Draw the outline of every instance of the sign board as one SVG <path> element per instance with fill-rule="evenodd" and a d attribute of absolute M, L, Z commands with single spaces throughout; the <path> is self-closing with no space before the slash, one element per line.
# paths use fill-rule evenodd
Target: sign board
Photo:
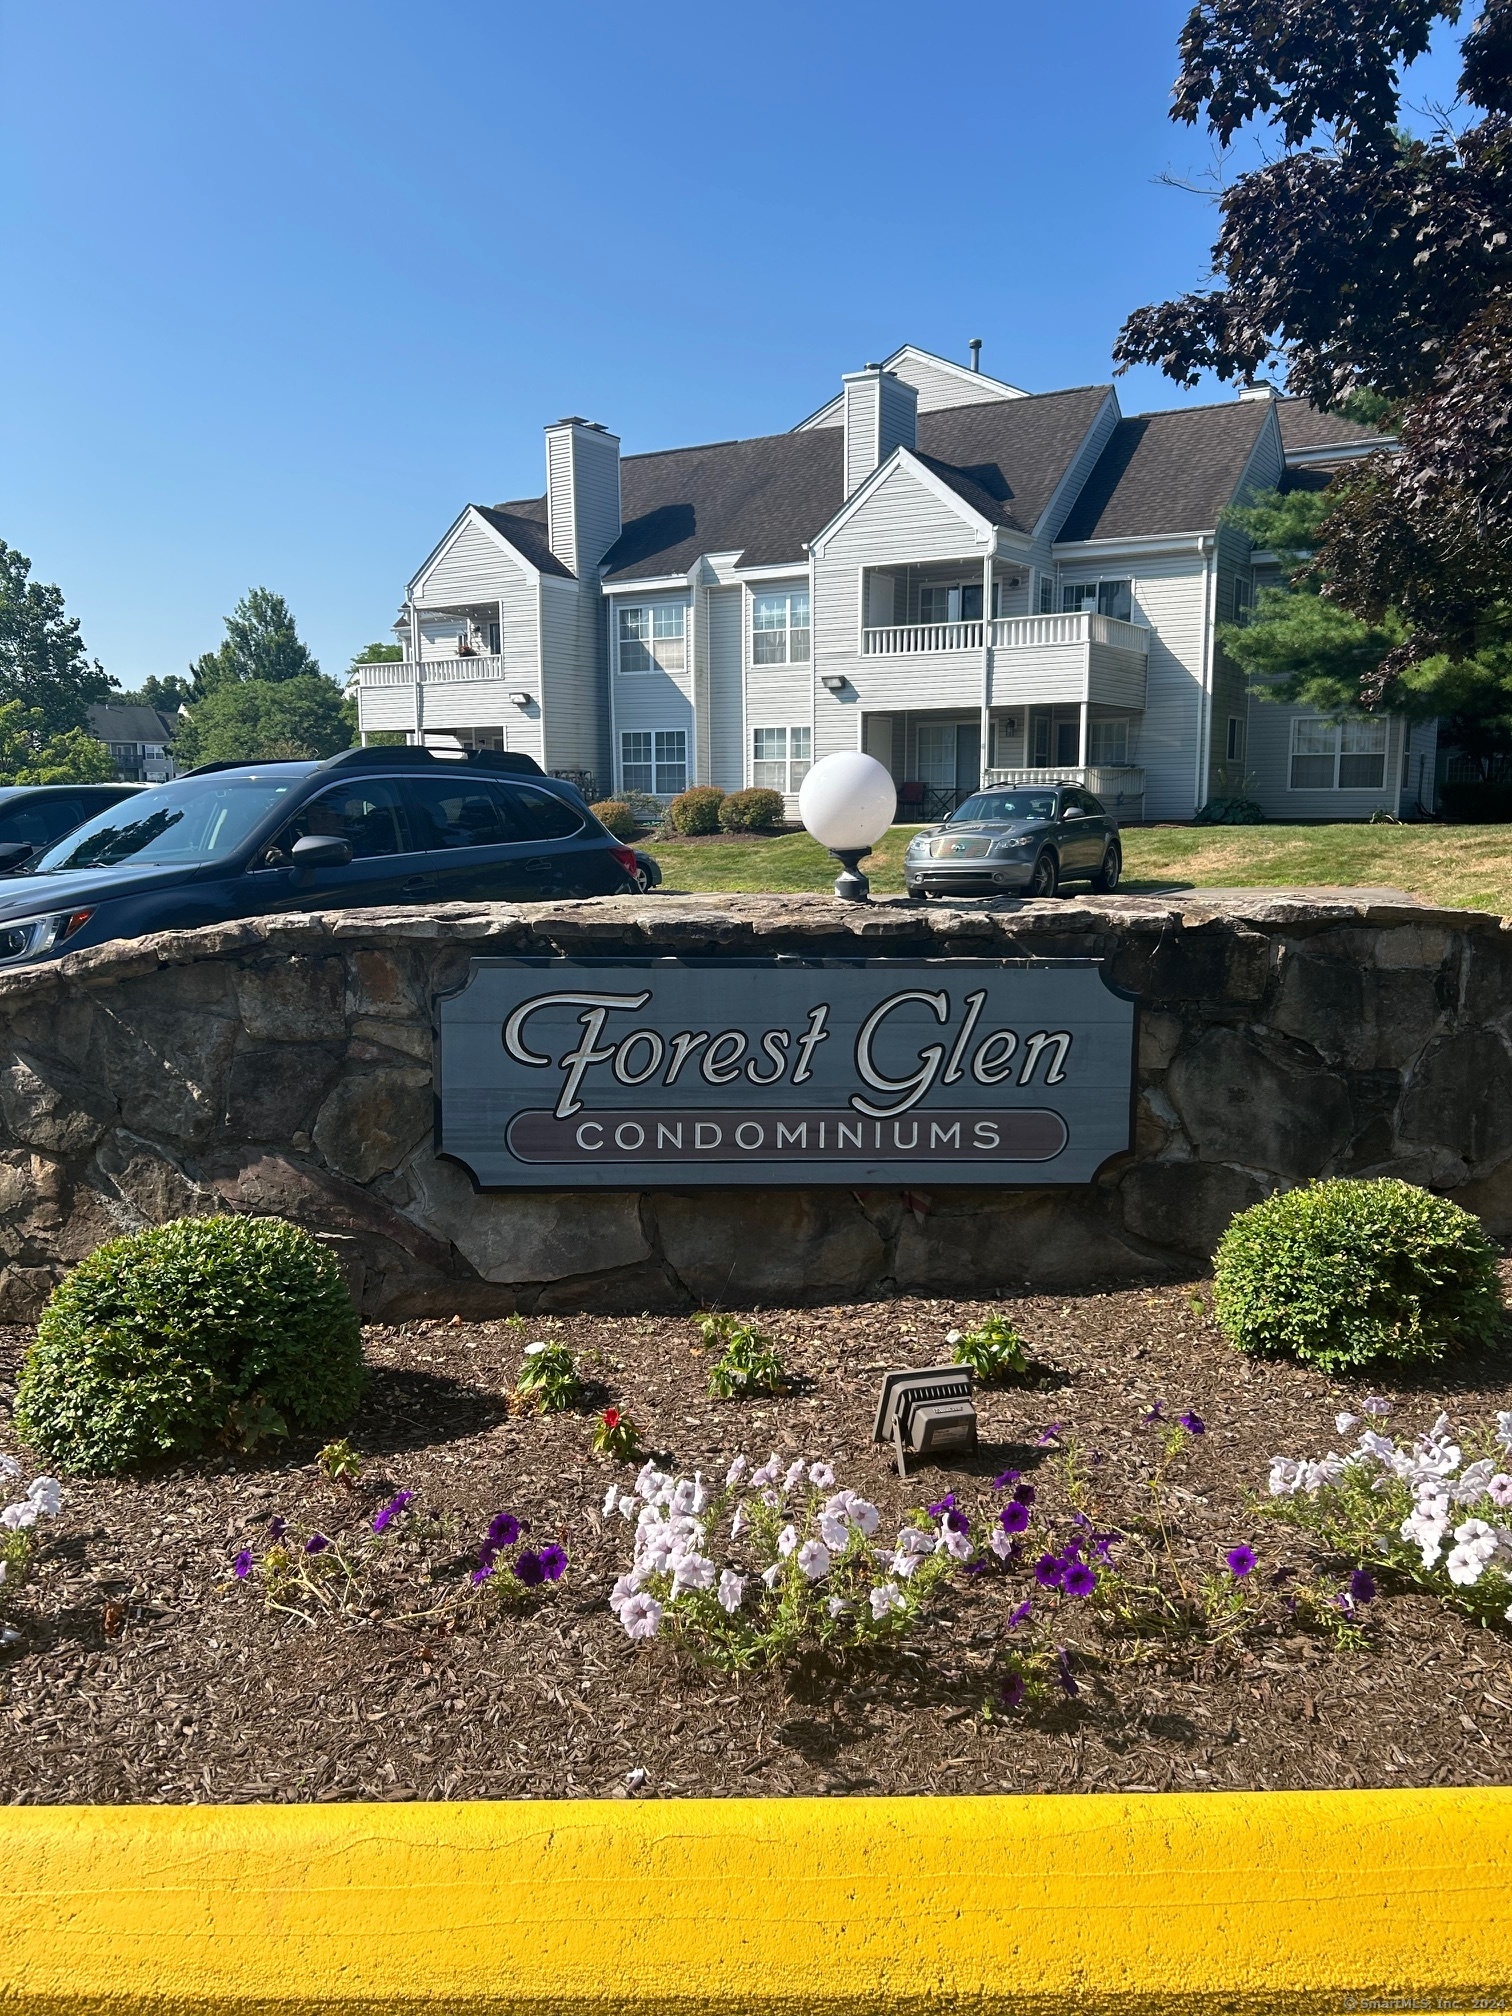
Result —
<path fill-rule="evenodd" d="M 438 1002 L 438 1151 L 463 1163 L 481 1188 L 1088 1183 L 1105 1160 L 1131 1146 L 1134 1005 L 1089 961 L 476 957 L 464 988 Z"/>

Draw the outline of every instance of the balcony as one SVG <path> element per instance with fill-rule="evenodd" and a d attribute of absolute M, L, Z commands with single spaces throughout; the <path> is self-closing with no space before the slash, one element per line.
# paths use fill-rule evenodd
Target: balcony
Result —
<path fill-rule="evenodd" d="M 1149 628 L 1089 611 L 995 619 L 988 626 L 979 621 L 872 628 L 862 632 L 862 653 L 866 656 L 921 655 L 942 652 L 981 650 L 988 642 L 994 650 L 1030 650 L 1097 645 L 1148 656 Z"/>
<path fill-rule="evenodd" d="M 984 624 L 980 621 L 896 626 L 863 630 L 862 653 L 866 656 L 922 655 L 930 653 L 981 650 L 984 644 Z"/>
<path fill-rule="evenodd" d="M 356 683 L 364 690 L 392 687 L 411 687 L 498 680 L 505 679 L 505 667 L 502 655 L 476 655 L 360 664 L 355 669 Z"/>
<path fill-rule="evenodd" d="M 1145 790 L 1145 772 L 1141 766 L 1123 764 L 1061 767 L 993 768 L 984 773 L 984 786 L 1036 788 L 1068 783 L 1081 786 L 1098 798 L 1118 817 L 1140 817 Z"/>

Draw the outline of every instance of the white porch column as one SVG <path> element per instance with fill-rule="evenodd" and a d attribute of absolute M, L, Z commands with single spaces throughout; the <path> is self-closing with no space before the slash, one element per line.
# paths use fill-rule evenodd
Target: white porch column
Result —
<path fill-rule="evenodd" d="M 991 762 L 990 743 L 991 726 L 990 705 L 992 655 L 992 599 L 994 564 L 993 555 L 990 546 L 984 562 L 983 599 L 983 678 L 980 717 L 979 786 L 985 783 Z"/>
<path fill-rule="evenodd" d="M 1079 739 L 1078 766 L 1084 773 L 1088 763 L 1089 729 L 1089 702 L 1084 698 L 1079 706 Z"/>

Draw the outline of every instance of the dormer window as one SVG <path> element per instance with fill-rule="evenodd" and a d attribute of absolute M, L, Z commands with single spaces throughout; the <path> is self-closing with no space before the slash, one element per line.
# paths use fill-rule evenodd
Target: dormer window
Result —
<path fill-rule="evenodd" d="M 808 663 L 811 653 L 810 600 L 808 589 L 757 594 L 752 598 L 752 663 L 757 666 Z"/>
<path fill-rule="evenodd" d="M 642 607 L 621 607 L 618 611 L 618 659 L 620 673 L 680 672 L 685 669 L 685 607 L 680 603 L 659 603 Z"/>

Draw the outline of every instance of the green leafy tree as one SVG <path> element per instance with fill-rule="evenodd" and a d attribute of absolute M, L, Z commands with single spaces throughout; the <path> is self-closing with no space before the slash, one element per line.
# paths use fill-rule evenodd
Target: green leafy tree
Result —
<path fill-rule="evenodd" d="M 173 715 L 194 696 L 192 682 L 175 674 L 160 678 L 151 675 L 135 690 L 121 693 L 118 704 L 146 706 L 167 715 Z"/>
<path fill-rule="evenodd" d="M 355 709 L 333 682 L 317 672 L 275 682 L 260 680 L 235 681 L 219 687 L 197 702 L 180 724 L 173 750 L 181 770 L 212 761 L 235 762 L 323 758 L 351 745 L 355 729 Z"/>
<path fill-rule="evenodd" d="M 295 620 L 283 597 L 259 586 L 243 596 L 225 622 L 226 638 L 216 650 L 202 654 L 191 666 L 194 699 L 199 700 L 227 685 L 248 682 L 275 684 L 319 674 L 319 665 L 297 634 Z"/>
<path fill-rule="evenodd" d="M 1266 160 L 1224 184 L 1211 288 L 1136 312 L 1114 348 L 1119 366 L 1153 362 L 1180 383 L 1195 384 L 1204 371 L 1242 379 L 1281 359 L 1291 392 L 1337 411 L 1349 395 L 1369 387 L 1401 441 L 1400 455 L 1370 457 L 1339 480 L 1318 551 L 1325 595 L 1376 628 L 1402 627 L 1364 687 L 1366 699 L 1380 699 L 1411 664 L 1499 651 L 1512 609 L 1512 0 L 1484 0 L 1462 41 L 1458 100 L 1426 140 L 1403 134 L 1399 122 L 1403 69 L 1427 49 L 1437 24 L 1461 19 L 1462 0 L 1350 0 L 1350 4 L 1300 4 L 1302 0 L 1198 0 L 1182 30 L 1172 118 L 1206 126 L 1221 150 L 1255 125 L 1271 128 Z"/>
<path fill-rule="evenodd" d="M 59 588 L 30 580 L 31 562 L 0 540 L 0 702 L 18 702 L 26 718 L 25 733 L 34 748 L 47 738 L 86 727 L 88 706 L 112 698 L 111 683 L 101 665 L 87 656 L 77 619 L 67 616 Z"/>
<path fill-rule="evenodd" d="M 107 746 L 83 728 L 69 728 L 49 733 L 39 711 L 28 709 L 20 700 L 0 701 L 0 782 L 9 785 L 32 785 L 84 782 L 111 782 L 115 776 L 114 764 Z"/>
<path fill-rule="evenodd" d="M 351 670 L 366 664 L 400 662 L 403 657 L 402 647 L 396 643 L 374 641 L 355 654 L 351 662 Z"/>

